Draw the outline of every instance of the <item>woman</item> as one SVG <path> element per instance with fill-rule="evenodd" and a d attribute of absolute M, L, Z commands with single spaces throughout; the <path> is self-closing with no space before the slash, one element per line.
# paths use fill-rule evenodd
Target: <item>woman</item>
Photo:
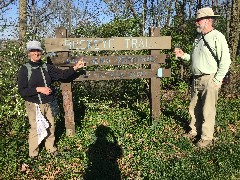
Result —
<path fill-rule="evenodd" d="M 27 43 L 27 47 L 29 58 L 29 62 L 23 65 L 20 69 L 18 73 L 18 90 L 21 96 L 25 101 L 26 110 L 28 117 L 30 126 L 28 144 L 29 142 L 29 155 L 31 159 L 36 159 L 38 155 L 39 149 L 39 145 L 44 138 L 45 140 L 45 147 L 50 154 L 54 156 L 58 155 L 57 149 L 54 145 L 55 138 L 54 131 L 55 133 L 54 118 L 54 110 L 52 105 L 54 101 L 54 92 L 52 87 L 52 83 L 57 80 L 67 79 L 71 76 L 80 68 L 84 66 L 83 58 L 80 58 L 78 62 L 72 67 L 68 69 L 64 70 L 59 69 L 54 66 L 49 64 L 45 64 L 41 59 L 42 52 L 41 43 L 37 41 L 31 41 Z M 42 127 L 40 122 L 45 122 Z M 43 118 L 42 121 L 39 119 Z M 43 133 L 40 128 L 44 131 Z"/>

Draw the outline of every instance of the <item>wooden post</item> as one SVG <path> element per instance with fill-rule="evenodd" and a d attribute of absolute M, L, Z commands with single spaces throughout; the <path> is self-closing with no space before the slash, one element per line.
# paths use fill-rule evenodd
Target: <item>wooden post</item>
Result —
<path fill-rule="evenodd" d="M 61 83 L 61 87 L 63 99 L 63 106 L 65 114 L 65 122 L 66 132 L 66 136 L 73 136 L 75 133 L 75 126 L 74 115 L 72 97 L 72 83 L 70 82 L 66 82 L 68 83 Z M 67 36 L 67 32 L 66 28 L 62 27 L 60 27 L 56 29 L 56 38 L 66 38 Z M 61 60 L 65 60 L 68 58 L 69 54 L 68 52 L 57 52 L 58 58 L 61 58 Z M 63 69 L 70 68 L 68 67 L 60 67 Z"/>
<path fill-rule="evenodd" d="M 160 78 L 155 77 L 150 79 L 150 88 L 151 96 L 150 100 L 151 112 L 151 118 L 152 122 L 156 122 L 159 120 L 160 112 Z M 155 37 L 160 36 L 160 28 L 155 27 L 151 27 L 153 28 L 150 28 L 150 35 L 151 37 Z M 160 67 L 160 64 L 151 64 L 151 67 L 152 71 L 157 72 Z M 151 55 L 159 55 L 160 53 L 160 51 L 158 50 L 151 50 Z"/>

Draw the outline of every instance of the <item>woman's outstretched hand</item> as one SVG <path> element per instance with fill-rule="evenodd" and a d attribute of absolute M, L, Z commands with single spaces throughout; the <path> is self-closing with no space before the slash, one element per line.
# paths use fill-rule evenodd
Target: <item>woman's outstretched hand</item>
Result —
<path fill-rule="evenodd" d="M 75 71 L 85 66 L 86 63 L 84 62 L 83 57 L 80 57 L 78 61 L 75 65 L 74 67 L 73 65 L 73 68 Z"/>

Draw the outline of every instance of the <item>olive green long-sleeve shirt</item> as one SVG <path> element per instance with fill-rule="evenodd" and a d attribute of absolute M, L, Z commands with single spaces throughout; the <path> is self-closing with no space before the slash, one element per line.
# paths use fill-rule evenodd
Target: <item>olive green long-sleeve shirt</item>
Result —
<path fill-rule="evenodd" d="M 204 37 L 206 41 L 209 45 L 213 52 L 213 53 L 217 55 L 219 62 L 219 68 L 216 61 L 209 50 L 208 49 L 203 40 L 201 35 L 198 35 L 194 42 L 193 47 L 191 54 L 184 53 L 183 57 L 182 58 L 186 60 L 190 60 L 191 64 L 192 74 L 195 75 L 207 74 L 211 74 L 215 73 L 214 79 L 213 79 L 216 84 L 220 84 L 228 70 L 231 63 L 230 55 L 228 45 L 224 35 L 220 32 L 216 30 L 212 30 L 204 36 Z"/>

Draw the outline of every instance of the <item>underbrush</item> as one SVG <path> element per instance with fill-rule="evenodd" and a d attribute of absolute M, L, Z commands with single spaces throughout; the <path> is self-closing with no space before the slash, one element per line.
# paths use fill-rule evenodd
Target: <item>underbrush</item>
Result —
<path fill-rule="evenodd" d="M 1 140 L 0 149 L 2 155 L 0 160 L 2 172 L 0 178 L 5 179 L 102 179 L 236 179 L 240 178 L 240 145 L 239 140 L 235 137 L 238 132 L 240 116 L 238 112 L 240 101 L 237 99 L 228 99 L 221 97 L 219 100 L 217 112 L 217 121 L 214 145 L 207 149 L 199 149 L 193 144 L 182 136 L 190 118 L 188 112 L 187 108 L 189 101 L 187 97 L 182 93 L 175 93 L 173 98 L 162 98 L 161 105 L 162 109 L 160 119 L 154 126 L 150 124 L 150 111 L 148 101 L 138 102 L 126 105 L 125 103 L 113 106 L 111 102 L 85 103 L 80 103 L 80 105 L 75 105 L 76 123 L 76 135 L 73 137 L 66 137 L 64 127 L 63 114 L 60 114 L 57 119 L 56 126 L 57 146 L 62 156 L 55 158 L 50 157 L 43 147 L 41 149 L 39 159 L 34 165 L 34 167 L 29 167 L 27 135 L 28 127 L 25 115 L 17 120 L 18 124 L 11 132 Z M 75 101 L 81 101 L 80 98 Z M 84 109 L 84 118 L 82 114 Z"/>

